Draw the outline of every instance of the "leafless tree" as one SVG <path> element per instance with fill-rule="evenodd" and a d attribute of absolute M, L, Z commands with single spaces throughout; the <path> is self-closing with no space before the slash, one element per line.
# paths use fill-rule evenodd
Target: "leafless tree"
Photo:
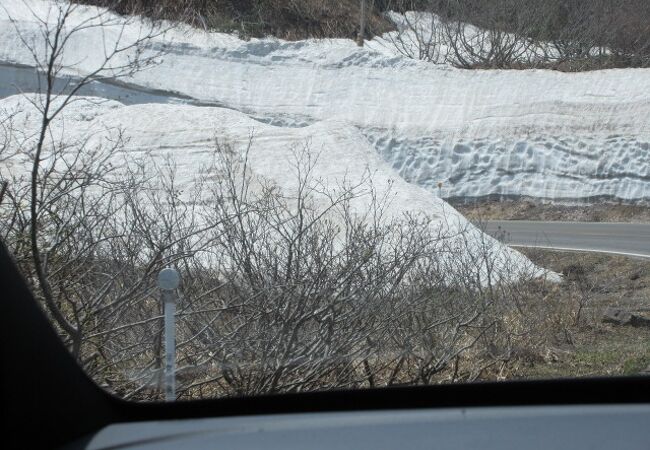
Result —
<path fill-rule="evenodd" d="M 450 47 L 454 65 L 465 68 L 479 67 L 484 68 L 508 68 L 532 63 L 536 43 L 529 37 L 531 28 L 537 19 L 537 9 L 531 5 L 525 5 L 525 0 L 509 0 L 500 2 L 456 2 L 450 9 L 450 18 L 445 23 L 445 34 L 447 38 L 447 43 Z M 462 18 L 469 18 L 469 23 L 465 22 Z"/>
<path fill-rule="evenodd" d="M 564 70 L 587 70 L 610 67 L 646 67 L 649 59 L 650 4 L 641 0 L 625 0 L 614 5 L 606 0 L 544 0 L 469 0 L 461 2 L 446 0 L 405 1 L 390 3 L 405 14 L 395 23 L 397 30 L 385 36 L 397 51 L 408 57 L 438 63 L 448 63 L 461 68 L 556 68 Z"/>
<path fill-rule="evenodd" d="M 123 144 L 121 130 L 112 130 L 100 144 L 92 143 L 94 136 L 90 135 L 77 139 L 56 135 L 62 126 L 64 112 L 69 105 L 86 100 L 76 95 L 88 84 L 102 80 L 128 77 L 154 63 L 158 53 L 145 53 L 145 44 L 162 31 L 153 23 L 136 25 L 133 20 L 119 18 L 99 8 L 94 14 L 78 15 L 80 7 L 68 2 L 52 3 L 45 17 L 31 11 L 41 31 L 37 36 L 26 34 L 18 22 L 10 18 L 25 49 L 30 53 L 39 76 L 39 94 L 23 96 L 24 103 L 40 118 L 34 134 L 15 137 L 17 127 L 3 126 L 5 140 L 13 141 L 15 167 L 30 165 L 30 176 L 3 173 L 3 191 L 9 199 L 7 213 L 3 226 L 4 238 L 14 244 L 14 251 L 24 266 L 48 312 L 75 356 L 81 360 L 85 357 L 82 346 L 106 318 L 116 316 L 137 290 L 146 289 L 147 279 L 160 257 L 152 254 L 147 264 L 138 264 L 144 269 L 138 283 L 125 287 L 120 281 L 134 265 L 108 266 L 120 257 L 111 258 L 106 251 L 120 241 L 126 243 L 135 231 L 116 219 L 134 213 L 129 194 L 144 188 L 146 177 L 133 172 L 119 175 L 112 157 Z M 94 55 L 87 57 L 69 54 L 67 50 L 75 41 L 98 35 L 102 37 Z M 4 126 L 11 116 L 4 114 Z"/>
<path fill-rule="evenodd" d="M 386 35 L 386 38 L 398 52 L 408 57 L 438 64 L 448 63 L 461 68 L 508 68 L 520 64 L 530 64 L 534 55 L 535 43 L 527 34 L 535 13 L 527 8 L 523 8 L 520 1 L 492 2 L 489 7 L 481 2 L 456 2 L 440 0 L 433 0 L 426 2 L 414 2 L 413 6 L 416 11 L 406 12 L 396 22 L 397 31 Z M 406 6 L 401 2 L 401 9 Z M 516 20 L 511 19 L 514 13 Z M 473 21 L 480 18 L 478 22 Z"/>
<path fill-rule="evenodd" d="M 182 396 L 239 395 L 347 387 L 421 383 L 478 378 L 497 361 L 507 361 L 517 341 L 536 333 L 525 283 L 532 283 L 496 255 L 500 247 L 471 228 L 444 227 L 425 214 L 388 219 L 391 194 L 379 195 L 369 174 L 359 180 L 344 180 L 332 187 L 313 173 L 319 156 L 306 145 L 295 148 L 293 160 L 287 162 L 293 169 L 294 188 L 285 190 L 253 172 L 249 159 L 253 138 L 242 149 L 218 138 L 213 155 L 188 186 L 179 183 L 173 158 L 122 156 L 128 139 L 123 129 L 90 129 L 86 132 L 66 133 L 66 110 L 83 99 L 75 95 L 84 85 L 103 78 L 130 75 L 154 62 L 144 46 L 157 31 L 151 27 L 134 41 L 117 44 L 111 40 L 96 70 L 76 78 L 66 77 L 66 44 L 89 27 L 127 26 L 101 10 L 92 21 L 70 21 L 76 10 L 70 3 L 57 3 L 49 20 L 41 20 L 45 46 L 24 39 L 45 79 L 41 95 L 26 95 L 15 111 L 3 112 L 0 140 L 3 160 L 28 170 L 0 171 L 6 189 L 0 207 L 0 233 L 71 351 L 89 374 L 102 385 L 129 398 L 156 398 L 161 364 L 161 306 L 154 287 L 154 274 L 169 264 L 184 273 L 178 312 L 179 389 Z M 16 122 L 29 108 L 40 118 L 34 132 Z"/>
<path fill-rule="evenodd" d="M 407 13 L 400 17 L 399 22 L 395 23 L 397 30 L 386 34 L 385 38 L 391 46 L 401 54 L 409 58 L 430 62 L 436 64 L 442 64 L 447 61 L 446 42 L 446 36 L 443 34 L 444 26 L 439 17 L 430 11 L 416 13 Z"/>

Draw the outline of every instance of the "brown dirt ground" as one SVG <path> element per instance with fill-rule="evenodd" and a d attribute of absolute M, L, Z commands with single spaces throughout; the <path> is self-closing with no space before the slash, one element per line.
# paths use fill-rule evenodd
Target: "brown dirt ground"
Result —
<path fill-rule="evenodd" d="M 594 204 L 574 205 L 552 203 L 544 203 L 537 200 L 523 199 L 516 200 L 481 200 L 467 204 L 460 201 L 451 201 L 452 206 L 471 220 L 530 220 L 553 221 L 604 222 L 617 222 L 646 223 L 650 222 L 650 205 L 631 205 L 603 202 Z"/>
<path fill-rule="evenodd" d="M 535 249 L 520 250 L 537 264 L 565 275 L 558 292 L 563 301 L 575 301 L 580 292 L 588 292 L 589 299 L 581 315 L 580 324 L 569 327 L 562 334 L 551 339 L 545 355 L 540 358 L 515 362 L 507 378 L 544 378 L 613 375 L 650 374 L 650 327 L 619 326 L 602 323 L 602 315 L 607 306 L 622 307 L 642 316 L 650 317 L 650 260 L 637 259 L 594 253 L 564 252 Z"/>

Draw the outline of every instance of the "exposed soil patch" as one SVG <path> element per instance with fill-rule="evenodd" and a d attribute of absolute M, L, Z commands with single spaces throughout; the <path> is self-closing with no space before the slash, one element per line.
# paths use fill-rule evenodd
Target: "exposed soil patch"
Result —
<path fill-rule="evenodd" d="M 493 200 L 487 199 L 469 203 L 457 200 L 449 201 L 452 205 L 470 220 L 529 220 L 552 221 L 603 222 L 615 222 L 646 223 L 650 222 L 650 205 L 629 205 L 603 202 L 595 204 L 585 204 L 577 205 L 550 203 L 544 203 L 538 200 L 527 199 L 507 200 Z"/>
<path fill-rule="evenodd" d="M 536 359 L 523 359 L 514 363 L 506 376 L 510 378 L 543 378 L 587 376 L 646 374 L 650 367 L 650 327 L 612 324 L 602 320 L 607 307 L 621 308 L 640 317 L 650 317 L 650 261 L 602 254 L 571 252 L 560 252 L 536 249 L 522 249 L 523 253 L 538 264 L 563 274 L 564 279 L 555 295 L 560 302 L 576 302 L 580 305 L 572 325 L 551 337 L 543 355 Z"/>

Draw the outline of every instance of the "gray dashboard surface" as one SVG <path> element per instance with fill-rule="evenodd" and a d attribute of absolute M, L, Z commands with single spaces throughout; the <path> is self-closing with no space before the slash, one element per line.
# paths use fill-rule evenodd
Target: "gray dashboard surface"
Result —
<path fill-rule="evenodd" d="M 580 450 L 585 449 L 650 450 L 650 405 L 613 405 L 609 406 L 523 407 L 500 407 L 320 413 L 249 416 L 119 424 L 108 426 L 94 435 L 85 448 L 91 449 L 292 449 L 483 449 L 490 450 L 565 449 Z"/>

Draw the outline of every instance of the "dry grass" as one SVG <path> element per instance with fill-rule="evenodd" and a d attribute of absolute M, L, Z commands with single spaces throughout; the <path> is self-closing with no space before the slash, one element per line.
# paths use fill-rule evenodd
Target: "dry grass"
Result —
<path fill-rule="evenodd" d="M 533 199 L 502 200 L 482 199 L 469 203 L 461 201 L 451 201 L 453 206 L 471 220 L 527 220 L 560 221 L 601 222 L 615 222 L 646 223 L 650 222 L 650 205 L 629 205 L 610 202 L 600 202 L 596 204 L 582 204 L 578 205 L 551 203 L 546 203 Z"/>
<path fill-rule="evenodd" d="M 415 353 L 396 370 L 396 355 L 387 350 L 370 360 L 377 386 L 396 385 L 431 384 L 464 381 L 628 375 L 646 373 L 650 363 L 650 328 L 637 328 L 605 324 L 600 320 L 606 306 L 618 306 L 646 315 L 650 312 L 650 261 L 607 255 L 528 249 L 523 252 L 535 262 L 565 275 L 560 284 L 536 282 L 529 285 L 527 291 L 522 291 L 521 308 L 524 314 L 506 311 L 501 323 L 509 330 L 508 352 L 499 346 L 507 344 L 497 332 L 488 346 L 479 345 L 465 352 L 456 361 L 424 383 L 413 373 Z M 234 392 L 218 380 L 222 377 L 218 371 L 210 369 L 201 373 L 188 373 L 187 385 L 192 387 L 181 392 L 182 398 L 210 398 L 232 396 Z M 363 359 L 353 361 L 342 358 L 339 371 L 335 370 L 324 375 L 322 386 L 309 389 L 364 388 L 372 386 L 364 377 Z M 131 398 L 142 400 L 159 398 L 160 391 L 155 384 Z M 534 327 L 522 317 L 527 317 L 535 322 Z M 392 382 L 386 382 L 394 373 L 398 374 Z"/>
<path fill-rule="evenodd" d="M 608 306 L 620 306 L 645 316 L 650 312 L 650 261 L 601 254 L 566 252 L 556 252 L 548 250 L 527 249 L 523 252 L 536 263 L 567 275 L 557 291 L 557 300 L 564 303 L 576 303 L 584 291 L 588 291 L 588 298 L 578 321 L 571 324 L 563 333 L 548 337 L 547 347 L 541 357 L 532 361 L 518 361 L 509 368 L 508 378 L 537 378 L 636 374 L 644 372 L 650 365 L 650 328 L 638 328 L 605 324 L 601 320 L 604 309 Z"/>
<path fill-rule="evenodd" d="M 141 15 L 155 19 L 181 20 L 201 28 L 226 32 L 237 32 L 243 37 L 262 37 L 270 35 L 284 39 L 293 40 L 309 38 L 356 38 L 359 28 L 360 4 L 359 0 L 340 0 L 334 1 L 312 0 L 184 0 L 75 0 L 80 3 L 109 7 L 121 14 Z M 368 37 L 388 31 L 393 27 L 376 9 L 368 9 L 367 32 Z"/>
<path fill-rule="evenodd" d="M 540 42 L 555 41 L 562 49 L 567 41 L 578 43 L 584 48 L 605 47 L 611 50 L 605 57 L 592 57 L 581 52 L 564 54 L 560 59 L 524 63 L 518 62 L 516 58 L 508 62 L 482 61 L 459 65 L 464 68 L 506 68 L 510 69 L 543 68 L 565 71 L 581 71 L 623 67 L 647 67 L 650 62 L 650 46 L 646 38 L 650 33 L 650 7 L 645 0 L 626 0 L 619 2 L 613 10 L 606 0 L 581 0 L 568 4 L 560 0 L 548 0 L 542 3 L 535 0 L 469 0 L 462 2 L 450 2 L 446 0 L 376 0 L 367 2 L 366 38 L 378 35 L 395 28 L 383 15 L 388 10 L 403 11 L 412 10 L 429 11 L 446 18 L 472 24 L 487 30 L 504 30 L 522 35 Z M 359 28 L 360 0 L 101 0 L 73 0 L 79 3 L 108 7 L 122 14 L 142 15 L 154 19 L 180 20 L 205 29 L 227 32 L 236 32 L 243 38 L 273 36 L 290 40 L 310 38 L 356 38 Z"/>

